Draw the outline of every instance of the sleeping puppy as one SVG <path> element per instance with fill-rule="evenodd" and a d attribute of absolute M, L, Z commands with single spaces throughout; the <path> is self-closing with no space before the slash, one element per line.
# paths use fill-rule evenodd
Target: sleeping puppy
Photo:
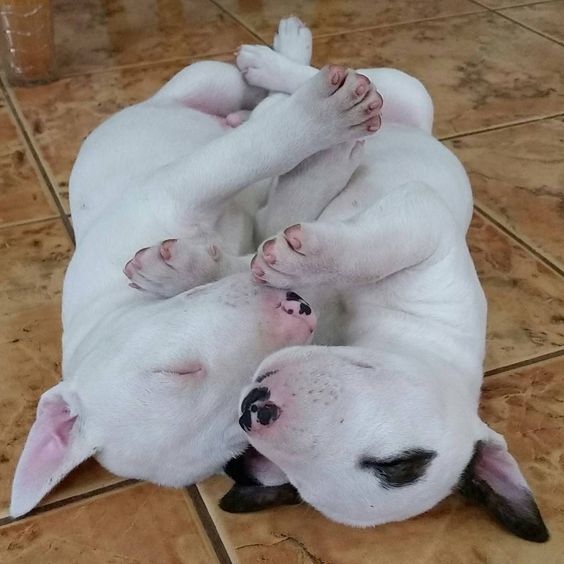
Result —
<path fill-rule="evenodd" d="M 320 181 L 322 171 L 331 171 L 335 191 L 344 186 L 359 163 L 358 140 L 374 133 L 380 125 L 381 98 L 366 77 L 340 67 L 326 67 L 285 100 L 264 109 L 240 127 L 232 128 L 239 113 L 253 109 L 268 93 L 247 83 L 237 67 L 219 62 L 201 62 L 184 69 L 150 99 L 121 111 L 96 129 L 83 143 L 70 178 L 70 198 L 77 245 L 65 278 L 63 294 L 63 380 L 41 396 L 37 413 L 15 473 L 10 512 L 15 517 L 27 512 L 73 468 L 91 456 L 117 475 L 173 486 L 188 485 L 219 471 L 228 460 L 243 452 L 249 441 L 237 422 L 237 406 L 233 401 L 262 359 L 282 347 L 311 343 L 316 314 L 296 293 L 255 285 L 248 274 L 253 226 L 261 180 L 277 178 L 276 189 L 285 193 L 300 190 L 305 178 L 309 187 Z M 296 21 L 279 32 L 278 49 L 296 55 L 309 40 L 304 34 L 296 44 Z M 298 219 L 315 219 L 319 211 L 310 206 Z M 283 198 L 275 204 L 285 218 Z"/>
<path fill-rule="evenodd" d="M 528 486 L 502 437 L 481 421 L 477 413 L 485 345 L 486 303 L 465 239 L 472 213 L 471 185 L 459 161 L 431 135 L 432 103 L 419 83 L 404 81 L 401 113 L 394 111 L 399 99 L 384 97 L 383 122 L 379 134 L 367 140 L 361 165 L 347 185 L 324 210 L 317 221 L 293 224 L 261 244 L 250 268 L 259 287 L 295 288 L 321 311 L 316 343 L 335 346 L 298 346 L 278 351 L 263 361 L 241 396 L 239 421 L 254 449 L 229 464 L 227 471 L 239 482 L 221 503 L 229 511 L 256 509 L 276 503 L 275 485 L 290 481 L 302 498 L 332 520 L 355 526 L 369 526 L 408 518 L 426 511 L 455 490 L 480 502 L 511 532 L 529 541 L 544 542 L 549 535 Z M 251 84 L 290 93 L 317 70 L 283 59 L 264 46 L 244 46 L 237 62 Z M 362 70 L 380 90 L 382 71 Z M 285 484 L 281 496 L 287 501 L 289 484 Z"/>

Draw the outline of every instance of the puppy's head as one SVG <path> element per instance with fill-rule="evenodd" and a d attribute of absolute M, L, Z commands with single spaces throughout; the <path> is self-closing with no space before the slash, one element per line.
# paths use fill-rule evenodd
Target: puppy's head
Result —
<path fill-rule="evenodd" d="M 73 468 L 83 460 L 94 455 L 108 470 L 125 477 L 144 479 L 171 486 L 190 484 L 219 470 L 227 461 L 245 448 L 247 439 L 237 423 L 237 398 L 244 383 L 263 358 L 282 347 L 310 342 L 315 325 L 315 316 L 307 304 L 294 293 L 256 286 L 243 274 L 221 280 L 167 300 L 143 301 L 118 311 L 102 324 L 93 328 L 65 364 L 65 379 L 42 395 L 35 420 L 18 464 L 13 484 L 11 512 L 15 517 L 27 512 Z"/>
<path fill-rule="evenodd" d="M 382 353 L 367 362 L 349 349 L 314 347 L 301 347 L 282 350 L 265 360 L 258 369 L 252 385 L 243 391 L 240 409 L 240 423 L 255 448 L 282 469 L 303 499 L 333 520 L 355 526 L 368 526 L 406 519 L 426 511 L 456 490 L 484 504 L 497 519 L 519 537 L 539 542 L 547 540 L 548 533 L 529 489 L 502 437 L 487 427 L 478 417 L 475 393 L 446 380 L 457 375 L 437 375 L 438 367 L 411 362 L 402 355 Z"/>

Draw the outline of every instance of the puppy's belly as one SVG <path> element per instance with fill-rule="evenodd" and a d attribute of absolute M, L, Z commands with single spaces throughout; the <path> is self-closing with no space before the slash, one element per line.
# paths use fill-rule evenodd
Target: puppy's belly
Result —
<path fill-rule="evenodd" d="M 132 190 L 159 168 L 177 159 L 185 158 L 193 152 L 229 131 L 219 118 L 184 107 L 156 106 L 144 103 L 123 110 L 99 126 L 84 142 L 72 170 L 69 189 L 72 216 L 77 235 L 105 209 L 114 202 L 127 190 Z"/>

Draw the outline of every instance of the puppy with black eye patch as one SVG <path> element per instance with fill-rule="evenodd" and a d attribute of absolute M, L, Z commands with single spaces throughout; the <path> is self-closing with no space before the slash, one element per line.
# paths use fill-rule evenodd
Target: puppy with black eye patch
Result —
<path fill-rule="evenodd" d="M 383 93 L 382 128 L 365 143 L 361 166 L 315 221 L 294 222 L 260 245 L 250 269 L 257 284 L 295 290 L 322 313 L 313 345 L 292 347 L 273 353 L 260 364 L 251 383 L 241 392 L 240 423 L 255 450 L 264 457 L 259 466 L 256 452 L 242 454 L 246 477 L 271 488 L 263 500 L 257 483 L 236 485 L 220 504 L 228 511 L 254 510 L 273 503 L 272 487 L 292 485 L 304 500 L 332 520 L 355 526 L 368 526 L 406 519 L 427 511 L 450 494 L 459 493 L 483 505 L 497 521 L 516 536 L 541 543 L 550 536 L 528 485 L 503 438 L 479 419 L 478 410 L 486 336 L 486 302 L 465 239 L 472 213 L 472 197 L 469 179 L 457 158 L 432 135 L 433 103 L 424 87 L 414 79 L 395 95 Z M 281 78 L 276 54 L 263 47 L 241 49 L 238 62 L 253 61 L 249 79 L 256 85 L 290 92 L 314 70 L 302 64 L 284 65 L 285 75 Z M 377 71 L 367 71 L 365 75 L 378 85 Z M 394 112 L 401 105 L 401 116 Z"/>

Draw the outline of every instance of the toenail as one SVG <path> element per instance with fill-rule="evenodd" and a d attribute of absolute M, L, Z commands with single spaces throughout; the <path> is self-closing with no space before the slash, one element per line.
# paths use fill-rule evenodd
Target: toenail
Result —
<path fill-rule="evenodd" d="M 253 266 L 253 268 L 252 269 L 254 274 L 259 277 L 263 277 L 265 274 L 265 272 L 258 266 Z"/>
<path fill-rule="evenodd" d="M 138 258 L 139 257 L 147 250 L 148 250 L 148 246 L 147 248 L 143 248 L 136 252 L 134 256 L 134 258 Z"/>
<path fill-rule="evenodd" d="M 365 93 L 366 89 L 364 85 L 359 85 L 356 89 L 356 94 L 360 96 Z"/>

